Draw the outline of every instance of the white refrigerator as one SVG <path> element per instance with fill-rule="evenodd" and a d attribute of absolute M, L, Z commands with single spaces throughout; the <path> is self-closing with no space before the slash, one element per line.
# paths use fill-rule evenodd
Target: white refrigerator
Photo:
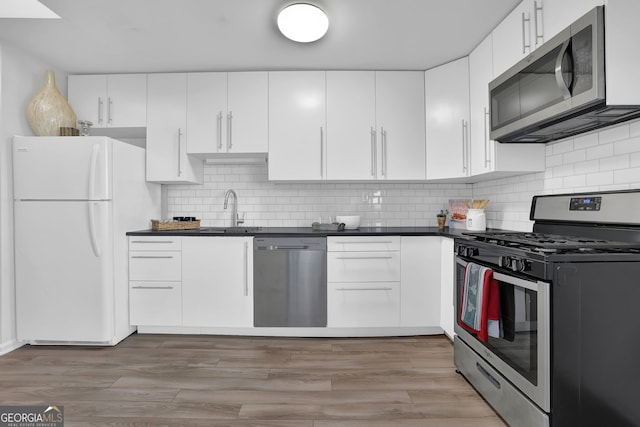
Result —
<path fill-rule="evenodd" d="M 114 345 L 136 330 L 129 324 L 128 305 L 128 249 L 126 231 L 148 228 L 151 218 L 160 218 L 161 194 L 160 185 L 145 182 L 145 149 L 106 137 L 14 137 L 13 146 L 14 221 L 17 340 L 35 344 L 73 344 Z"/>

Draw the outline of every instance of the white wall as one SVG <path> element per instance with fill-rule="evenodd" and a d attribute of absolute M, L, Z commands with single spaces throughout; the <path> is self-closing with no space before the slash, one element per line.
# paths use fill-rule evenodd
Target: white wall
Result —
<path fill-rule="evenodd" d="M 10 45 L 3 42 L 0 46 L 0 355 L 20 345 L 16 342 L 15 327 L 15 295 L 13 251 L 13 209 L 11 155 L 11 141 L 13 135 L 33 135 L 26 119 L 26 108 L 30 100 L 44 85 L 46 69 L 54 67 Z M 61 93 L 66 94 L 66 74 L 56 71 L 56 81 Z"/>
<path fill-rule="evenodd" d="M 486 212 L 489 227 L 526 231 L 531 231 L 533 223 L 528 219 L 532 195 L 545 194 L 634 189 L 640 189 L 640 119 L 552 143 L 546 145 L 546 168 L 545 172 L 491 181 L 475 184 L 473 188 L 474 198 L 486 198 L 491 200 Z"/>

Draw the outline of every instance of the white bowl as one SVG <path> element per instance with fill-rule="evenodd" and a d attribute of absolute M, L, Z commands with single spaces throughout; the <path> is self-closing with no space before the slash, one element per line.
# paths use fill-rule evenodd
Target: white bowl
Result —
<path fill-rule="evenodd" d="M 344 216 L 346 215 L 341 216 L 340 215 L 336 216 L 336 222 L 339 223 L 344 223 L 345 225 L 345 229 L 356 229 L 359 227 L 360 221 L 360 216 L 358 215 L 352 215 Z"/>

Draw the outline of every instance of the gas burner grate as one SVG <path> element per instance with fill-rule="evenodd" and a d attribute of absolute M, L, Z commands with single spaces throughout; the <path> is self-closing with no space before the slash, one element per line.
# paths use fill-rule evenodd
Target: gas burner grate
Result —
<path fill-rule="evenodd" d="M 542 254 L 579 253 L 584 253 L 597 251 L 602 252 L 633 252 L 640 251 L 640 243 L 636 243 L 613 241 L 584 237 L 578 237 L 538 233 L 524 232 L 489 232 L 485 233 L 462 233 L 481 242 L 512 248 L 516 248 Z"/>

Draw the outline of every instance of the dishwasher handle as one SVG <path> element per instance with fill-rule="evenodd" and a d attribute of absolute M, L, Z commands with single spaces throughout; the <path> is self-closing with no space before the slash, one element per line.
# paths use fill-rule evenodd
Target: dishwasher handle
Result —
<path fill-rule="evenodd" d="M 261 250 L 305 250 L 310 248 L 309 246 L 305 245 L 271 245 L 267 246 L 260 246 L 256 249 Z"/>

